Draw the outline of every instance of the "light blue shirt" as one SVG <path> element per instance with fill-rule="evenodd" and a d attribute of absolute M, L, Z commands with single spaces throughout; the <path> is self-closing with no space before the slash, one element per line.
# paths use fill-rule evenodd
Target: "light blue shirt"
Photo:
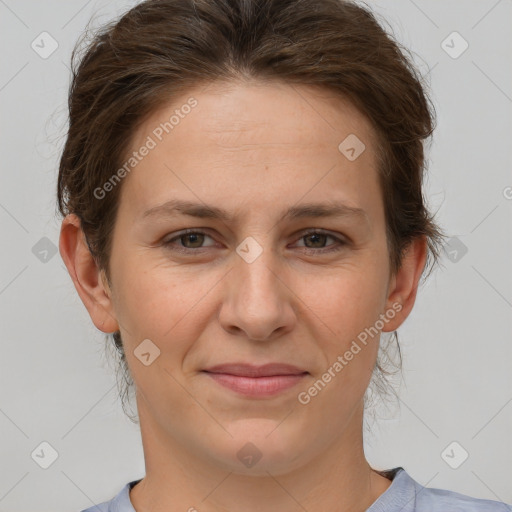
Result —
<path fill-rule="evenodd" d="M 512 512 L 512 506 L 493 500 L 479 499 L 451 491 L 424 487 L 410 477 L 408 473 L 400 466 L 386 471 L 392 479 L 392 483 L 384 493 L 368 508 L 366 512 Z M 128 482 L 113 499 L 91 507 L 80 512 L 136 512 L 129 498 L 129 490 L 141 479 Z"/>

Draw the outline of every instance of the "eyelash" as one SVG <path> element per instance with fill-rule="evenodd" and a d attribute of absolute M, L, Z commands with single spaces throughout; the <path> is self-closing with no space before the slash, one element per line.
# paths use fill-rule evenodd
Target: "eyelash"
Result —
<path fill-rule="evenodd" d="M 340 238 L 320 229 L 308 229 L 302 233 L 302 235 L 298 240 L 302 239 L 308 236 L 317 234 L 326 236 L 335 240 L 337 242 L 330 248 L 317 248 L 319 249 L 304 247 L 306 253 L 323 254 L 336 252 L 342 250 L 347 244 L 347 242 Z M 186 248 L 174 246 L 172 243 L 188 235 L 193 234 L 205 235 L 212 238 L 209 234 L 200 230 L 188 229 L 168 240 L 163 242 L 163 245 L 170 250 L 187 254 L 198 253 L 202 253 L 204 248 Z"/>

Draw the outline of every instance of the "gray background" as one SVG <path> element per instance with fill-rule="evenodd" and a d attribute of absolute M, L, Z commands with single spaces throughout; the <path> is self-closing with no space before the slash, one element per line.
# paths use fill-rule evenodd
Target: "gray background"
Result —
<path fill-rule="evenodd" d="M 365 443 L 369 463 L 378 468 L 404 467 L 420 484 L 512 503 L 512 279 L 510 269 L 512 242 L 511 112 L 512 108 L 511 0 L 451 1 L 416 0 L 382 1 L 368 3 L 388 21 L 398 39 L 416 53 L 415 62 L 424 74 L 430 71 L 431 92 L 438 114 L 438 126 L 429 156 L 428 201 L 448 235 L 455 237 L 443 257 L 443 265 L 420 290 L 415 309 L 399 331 L 404 358 L 404 374 L 398 405 L 382 411 Z M 4 50 L 0 79 L 0 102 L 2 115 L 0 213 L 2 243 L 0 273 L 1 352 L 0 363 L 0 511 L 77 511 L 114 496 L 126 482 L 145 475 L 139 429 L 125 418 L 117 398 L 115 375 L 104 355 L 104 336 L 95 329 L 77 295 L 56 248 L 60 224 L 54 209 L 57 163 L 64 139 L 70 51 L 92 14 L 96 14 L 96 24 L 106 22 L 137 2 L 0 0 L 0 39 Z M 46 30 L 59 46 L 49 57 L 43 59 L 30 45 Z M 45 440 L 59 455 L 45 470 L 30 456 Z M 459 56 L 464 40 L 450 34 L 456 30 L 470 46 Z M 450 466 L 461 462 L 465 450 L 469 456 L 456 470 Z M 51 40 L 45 39 L 45 51 L 51 50 Z M 51 449 L 42 448 L 48 458 Z"/>

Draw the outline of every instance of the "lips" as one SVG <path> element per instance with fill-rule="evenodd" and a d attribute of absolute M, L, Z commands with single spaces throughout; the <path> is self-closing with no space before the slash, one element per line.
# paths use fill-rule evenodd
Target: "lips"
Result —
<path fill-rule="evenodd" d="M 301 382 L 303 378 L 310 373 L 293 365 L 278 363 L 271 363 L 260 366 L 256 366 L 243 363 L 234 363 L 213 366 L 202 371 L 215 382 L 221 386 L 229 389 L 239 395 L 244 395 L 251 398 L 264 398 L 271 397 L 294 387 Z"/>
<path fill-rule="evenodd" d="M 242 363 L 232 363 L 228 364 L 216 365 L 206 369 L 204 371 L 211 373 L 227 374 L 236 376 L 257 378 L 258 377 L 264 377 L 288 375 L 298 375 L 309 373 L 305 370 L 292 365 L 279 363 L 271 363 L 259 366 Z"/>

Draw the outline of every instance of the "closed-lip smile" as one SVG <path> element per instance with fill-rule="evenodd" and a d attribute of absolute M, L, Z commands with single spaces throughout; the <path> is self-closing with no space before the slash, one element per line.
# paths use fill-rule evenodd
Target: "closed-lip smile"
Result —
<path fill-rule="evenodd" d="M 213 366 L 203 370 L 206 374 L 219 384 L 240 394 L 252 397 L 266 397 L 271 396 L 286 390 L 294 386 L 310 373 L 296 366 L 282 363 L 270 363 L 258 366 L 245 363 L 227 363 Z"/>

